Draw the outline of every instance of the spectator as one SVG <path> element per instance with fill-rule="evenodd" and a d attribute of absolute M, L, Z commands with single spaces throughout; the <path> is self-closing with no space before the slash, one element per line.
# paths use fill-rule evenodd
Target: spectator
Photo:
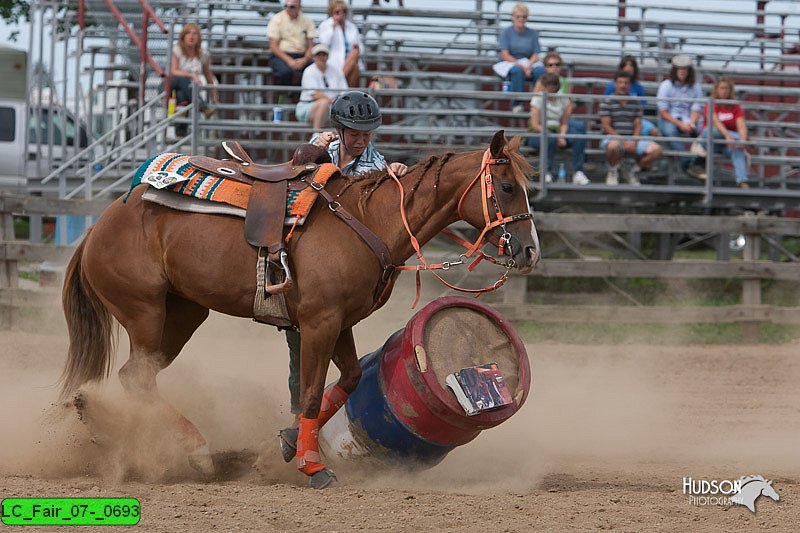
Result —
<path fill-rule="evenodd" d="M 318 31 L 319 43 L 326 45 L 330 51 L 330 56 L 328 60 L 328 65 L 343 71 L 350 87 L 359 87 L 360 70 L 364 67 L 360 59 L 361 41 L 360 34 L 355 24 L 347 18 L 348 12 L 347 3 L 343 0 L 331 0 L 328 9 L 329 17 L 320 24 Z"/>
<path fill-rule="evenodd" d="M 735 94 L 735 87 L 734 82 L 725 78 L 721 78 L 715 82 L 712 89 L 711 97 L 714 101 L 718 99 L 726 102 L 713 102 L 712 128 L 707 125 L 708 109 L 708 103 L 704 105 L 703 116 L 704 123 L 698 138 L 707 140 L 710 128 L 714 139 L 724 139 L 732 144 L 714 145 L 714 152 L 721 152 L 730 157 L 733 164 L 736 183 L 741 188 L 749 188 L 746 152 L 740 141 L 747 141 L 747 128 L 743 111 L 740 104 L 731 102 Z M 705 143 L 696 142 L 691 146 L 691 151 L 700 157 L 706 157 Z M 707 177 L 703 171 L 695 176 L 703 179 Z"/>
<path fill-rule="evenodd" d="M 618 66 L 618 70 L 628 71 L 632 77 L 631 89 L 629 95 L 643 97 L 645 96 L 645 90 L 642 84 L 638 81 L 639 75 L 639 68 L 635 56 L 627 55 L 622 58 Z M 653 122 L 642 117 L 642 135 L 660 136 L 660 132 Z M 615 92 L 615 83 L 612 79 L 606 86 L 604 95 L 613 95 Z M 642 99 L 641 105 L 646 108 L 647 102 Z"/>
<path fill-rule="evenodd" d="M 558 93 L 566 95 L 570 93 L 569 80 L 565 77 L 561 76 L 563 61 L 559 53 L 555 51 L 549 51 L 544 57 L 544 73 L 552 73 L 558 76 L 559 80 L 559 86 Z M 541 83 L 541 77 L 534 85 L 533 92 L 542 92 Z"/>
<path fill-rule="evenodd" d="M 681 101 L 669 100 L 676 98 L 686 99 L 691 98 L 701 99 L 703 95 L 700 84 L 696 82 L 696 74 L 690 57 L 683 54 L 674 56 L 671 61 L 672 67 L 668 78 L 660 84 L 657 94 L 658 100 L 657 105 L 659 116 L 658 127 L 661 133 L 668 137 L 696 137 L 699 117 L 702 106 L 701 102 Z M 679 151 L 685 150 L 685 144 L 680 141 L 667 141 L 672 150 Z M 693 159 L 683 156 L 680 160 L 682 170 L 687 171 Z"/>
<path fill-rule="evenodd" d="M 530 128 L 537 133 L 541 133 L 543 123 L 541 110 L 546 93 L 547 99 L 544 124 L 548 131 L 564 134 L 569 133 L 573 122 L 571 118 L 572 104 L 569 99 L 558 95 L 561 84 L 558 74 L 547 72 L 541 77 L 537 83 L 543 90 L 534 94 L 530 102 L 531 107 L 530 116 Z M 582 170 L 585 157 L 585 139 L 572 139 L 558 138 L 550 136 L 548 140 L 547 154 L 548 166 L 545 182 L 553 182 L 552 171 L 555 167 L 555 155 L 556 145 L 560 148 L 572 147 L 573 183 L 583 185 L 591 183 Z M 540 149 L 540 137 L 536 135 L 528 138 L 527 142 L 532 148 Z M 578 121 L 583 128 L 581 132 L 585 134 L 585 127 Z"/>
<path fill-rule="evenodd" d="M 327 150 L 333 164 L 337 165 L 343 173 L 356 175 L 389 167 L 399 177 L 406 174 L 408 167 L 398 161 L 387 165 L 385 159 L 371 143 L 372 132 L 381 125 L 382 117 L 379 105 L 373 97 L 362 91 L 347 91 L 337 97 L 331 106 L 331 121 L 337 132 L 325 132 L 314 135 L 309 142 Z M 290 358 L 289 386 L 291 402 L 291 412 L 298 415 L 301 411 L 300 400 L 300 355 L 301 339 L 299 331 L 287 330 L 286 335 Z M 293 456 L 293 450 L 297 437 L 297 428 L 288 428 L 280 431 L 280 440 L 282 451 Z"/>
<path fill-rule="evenodd" d="M 535 81 L 545 72 L 542 63 L 538 61 L 538 55 L 540 51 L 538 32 L 525 26 L 529 13 L 527 6 L 522 3 L 517 3 L 512 10 L 513 25 L 504 29 L 500 34 L 498 44 L 500 61 L 493 66 L 494 71 L 502 78 L 509 80 L 510 84 L 510 90 L 514 92 L 524 92 L 524 80 Z M 523 110 L 519 101 L 513 101 L 514 112 L 519 112 Z"/>
<path fill-rule="evenodd" d="M 271 56 L 268 63 L 272 69 L 274 82 L 279 85 L 291 85 L 296 84 L 295 75 L 301 73 L 310 62 L 311 52 L 315 31 L 313 22 L 301 12 L 301 0 L 285 0 L 284 9 L 273 16 L 268 23 L 267 34 L 270 45 Z"/>
<path fill-rule="evenodd" d="M 306 68 L 303 73 L 301 86 L 303 90 L 300 95 L 300 100 L 296 107 L 296 115 L 298 120 L 302 122 L 310 122 L 313 128 L 318 130 L 322 128 L 328 118 L 331 104 L 340 93 L 348 88 L 347 80 L 341 70 L 328 64 L 329 51 L 325 44 L 317 44 L 312 50 L 313 63 Z M 323 86 L 326 90 L 320 90 Z"/>
<path fill-rule="evenodd" d="M 590 183 L 583 171 L 584 166 L 586 138 L 564 140 L 564 146 L 572 147 L 573 161 L 573 182 L 583 185 Z M 559 53 L 555 51 L 549 51 L 544 58 L 545 72 L 557 75 L 559 82 L 558 94 L 568 95 L 570 91 L 569 82 L 566 77 L 561 76 L 563 61 Z M 573 105 L 572 100 L 566 100 L 567 106 L 565 111 L 568 127 L 566 134 L 586 135 L 586 129 L 584 122 L 572 117 Z M 534 86 L 534 93 L 544 92 L 539 78 Z"/>
<path fill-rule="evenodd" d="M 647 140 L 634 140 L 629 137 L 641 135 L 641 126 L 642 106 L 638 100 L 621 98 L 615 98 L 604 101 L 601 105 L 599 113 L 604 134 L 606 135 L 601 142 L 600 149 L 605 150 L 609 166 L 605 183 L 609 185 L 617 185 L 619 181 L 619 167 L 622 156 L 627 154 L 636 157 L 638 161 L 630 171 L 627 180 L 630 185 L 640 185 L 639 173 L 660 157 L 662 152 L 661 147 L 655 142 Z M 620 97 L 629 96 L 630 86 L 632 82 L 632 75 L 625 71 L 619 71 L 614 75 L 615 87 L 615 96 Z"/>
<path fill-rule="evenodd" d="M 171 74 L 170 89 L 176 93 L 176 100 L 179 105 L 187 105 L 192 102 L 193 84 L 200 86 L 207 84 L 211 87 L 211 98 L 213 103 L 218 103 L 218 94 L 214 86 L 214 77 L 210 67 L 210 55 L 207 50 L 201 48 L 201 37 L 199 25 L 192 23 L 184 25 L 179 35 L 178 42 L 173 46 L 170 73 Z M 206 111 L 207 105 L 205 101 L 201 99 L 199 105 L 200 111 Z M 205 78 L 204 82 L 201 76 Z"/>

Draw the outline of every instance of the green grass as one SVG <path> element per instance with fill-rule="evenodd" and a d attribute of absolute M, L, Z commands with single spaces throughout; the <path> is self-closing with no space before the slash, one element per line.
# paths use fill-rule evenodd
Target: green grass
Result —
<path fill-rule="evenodd" d="M 18 270 L 18 276 L 19 278 L 37 282 L 39 281 L 39 271 Z"/>
<path fill-rule="evenodd" d="M 591 323 L 541 323 L 530 321 L 516 323 L 516 330 L 525 342 L 540 342 L 549 341 L 576 344 L 615 344 L 638 343 L 679 345 L 714 344 L 741 344 L 744 340 L 743 327 L 739 324 L 697 324 L 681 325 L 647 324 Z M 800 338 L 800 329 L 795 326 L 765 323 L 761 327 L 760 343 L 777 344 L 791 342 Z"/>
<path fill-rule="evenodd" d="M 16 239 L 24 240 L 28 240 L 30 232 L 29 229 L 29 219 L 21 217 L 14 217 L 14 231 Z"/>
<path fill-rule="evenodd" d="M 549 295 L 569 294 L 606 295 L 614 293 L 609 286 L 609 281 L 643 305 L 704 306 L 736 305 L 741 303 L 742 281 L 733 279 L 670 280 L 643 278 L 613 278 L 607 281 L 600 278 L 548 278 L 529 276 L 526 284 L 529 303 L 548 304 Z M 762 280 L 762 303 L 766 305 L 787 306 L 800 306 L 800 287 L 794 282 Z"/>

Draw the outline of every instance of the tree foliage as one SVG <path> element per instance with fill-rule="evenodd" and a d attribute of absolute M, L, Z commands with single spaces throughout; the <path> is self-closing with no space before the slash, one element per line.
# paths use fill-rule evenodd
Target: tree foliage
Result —
<path fill-rule="evenodd" d="M 30 12 L 30 2 L 23 0 L 0 0 L 0 16 L 8 25 L 16 25 L 22 22 L 26 22 L 29 20 Z M 18 35 L 18 31 L 13 31 L 10 35 L 10 40 L 15 41 Z"/>

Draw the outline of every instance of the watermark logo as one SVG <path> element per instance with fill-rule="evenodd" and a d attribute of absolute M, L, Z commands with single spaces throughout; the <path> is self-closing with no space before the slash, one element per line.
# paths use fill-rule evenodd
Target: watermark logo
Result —
<path fill-rule="evenodd" d="M 772 481 L 767 480 L 758 474 L 752 476 L 742 477 L 739 481 L 740 485 L 740 489 L 737 494 L 733 495 L 731 498 L 732 503 L 746 506 L 751 512 L 755 513 L 755 503 L 759 496 L 763 495 L 768 497 L 775 501 L 779 501 L 779 495 L 772 485 Z"/>
<path fill-rule="evenodd" d="M 737 480 L 696 479 L 683 477 L 683 494 L 687 495 L 689 504 L 699 506 L 723 506 L 742 505 L 748 508 L 751 512 L 755 513 L 755 501 L 762 495 L 769 497 L 775 501 L 779 501 L 779 495 L 773 487 L 772 482 L 759 475 L 744 476 Z"/>

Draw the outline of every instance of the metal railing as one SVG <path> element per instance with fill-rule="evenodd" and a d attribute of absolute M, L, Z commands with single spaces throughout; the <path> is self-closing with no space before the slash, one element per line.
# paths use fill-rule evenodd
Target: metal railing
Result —
<path fill-rule="evenodd" d="M 115 44 L 104 45 L 101 32 L 91 29 L 63 36 L 64 57 L 75 61 L 74 75 L 76 120 L 86 117 L 91 147 L 74 146 L 70 156 L 63 145 L 65 157 L 36 177 L 44 175 L 40 185 L 70 180 L 75 188 L 58 187 L 62 197 L 112 192 L 141 158 L 144 146 L 153 151 L 183 144 L 193 151 L 203 150 L 215 143 L 214 129 L 224 128 L 227 134 L 249 136 L 255 144 L 291 138 L 278 130 L 306 134 L 302 125 L 291 123 L 280 125 L 269 122 L 275 93 L 286 89 L 265 84 L 221 84 L 218 90 L 236 94 L 221 105 L 219 118 L 208 121 L 190 107 L 187 118 L 168 119 L 160 106 L 165 93 L 151 85 L 144 90 L 134 82 L 119 81 L 122 65 L 103 65 L 100 57 L 122 56 Z M 606 33 L 614 56 L 621 51 L 632 51 L 657 62 L 642 64 L 643 69 L 663 69 L 663 59 L 678 49 L 697 53 L 738 40 L 738 36 L 756 31 L 768 34 L 784 31 L 782 40 L 767 40 L 764 49 L 754 45 L 753 62 L 773 61 L 772 65 L 783 65 L 782 53 L 796 19 L 787 13 L 767 12 L 764 24 L 735 23 L 717 36 L 709 31 L 721 28 L 704 22 L 671 23 L 660 18 L 668 9 L 628 3 L 629 19 L 638 17 L 643 23 L 636 37 L 639 48 L 630 48 L 631 34 L 617 30 L 620 22 L 615 9 L 599 1 L 547 1 L 536 4 L 528 25 L 541 30 L 544 45 L 551 36 L 562 43 L 585 32 Z M 432 10 L 429 3 L 415 4 L 415 0 L 406 0 L 406 8 L 413 9 L 414 17 L 396 16 L 401 10 L 352 6 L 353 19 L 377 41 L 374 49 L 365 50 L 365 59 L 391 72 L 393 66 L 420 70 L 428 67 L 402 52 L 410 30 L 438 27 L 444 40 L 460 47 L 464 61 L 454 61 L 467 77 L 488 83 L 487 77 L 476 77 L 476 61 L 491 61 L 498 30 L 508 24 L 512 2 L 475 1 L 473 10 L 465 10 L 463 2 L 441 2 Z M 404 142 L 413 147 L 426 142 L 458 144 L 457 138 L 479 140 L 491 129 L 501 127 L 526 135 L 524 125 L 507 128 L 522 121 L 508 116 L 503 101 L 516 97 L 530 99 L 530 94 L 513 95 L 481 90 L 480 85 L 459 89 L 458 75 L 454 71 L 444 90 L 410 88 L 378 91 L 377 96 L 397 111 L 378 135 L 379 143 L 388 138 L 389 151 L 398 153 Z M 227 51 L 228 58 L 247 53 L 247 46 L 237 51 L 238 42 L 265 42 L 263 17 L 254 11 L 275 12 L 281 7 L 257 2 L 185 2 L 181 16 L 166 20 L 169 29 L 188 20 L 207 24 L 203 31 Z M 780 154 L 776 184 L 783 189 L 794 175 L 796 146 L 792 140 L 758 139 L 747 142 L 765 160 L 775 148 Z M 751 107 L 751 112 L 763 114 L 759 132 L 771 131 L 768 124 L 775 113 L 790 117 L 772 128 L 793 131 L 791 108 Z M 191 133 L 173 143 L 167 140 L 163 130 L 178 121 L 192 121 Z M 306 0 L 302 9 L 318 22 L 327 16 L 325 0 Z M 102 101 L 98 113 L 112 107 L 119 116 L 107 130 L 106 117 L 93 116 L 94 106 L 82 104 L 84 94 L 90 100 Z M 54 27 L 57 2 L 36 2 L 50 10 L 48 22 L 41 18 L 40 34 Z M 791 94 L 793 88 L 753 86 L 753 94 Z M 414 113 L 416 109 L 433 117 L 439 112 L 448 114 L 439 124 Z M 578 13 L 581 7 L 604 9 L 599 17 Z M 429 44 L 430 60 L 443 50 L 441 41 Z M 161 41 L 167 54 L 171 53 L 174 32 Z M 575 100 L 591 106 L 595 97 L 574 95 Z M 254 128 L 270 135 L 269 139 L 258 139 L 253 136 Z M 462 132 L 448 130 L 440 124 L 461 125 Z M 396 39 L 396 53 L 387 52 L 387 43 Z M 556 13 L 555 7 L 569 5 L 570 13 Z M 419 80 L 435 78 L 436 73 L 419 74 Z M 762 183 L 774 178 L 763 172 L 758 176 Z M 473 50 L 463 44 L 473 41 L 482 45 Z M 483 128 L 465 136 L 463 128 Z M 573 55 L 566 60 L 579 64 L 581 56 Z M 99 120 L 99 139 L 91 134 Z M 746 3 L 741 2 L 724 11 L 735 11 Z M 453 47 L 438 56 L 446 61 Z M 586 138 L 596 140 L 601 136 L 591 131 Z M 268 70 L 256 79 L 269 81 Z M 68 82 L 57 88 L 67 95 Z M 110 159 L 123 157 L 131 166 Z M 97 74 L 104 74 L 101 83 L 95 84 Z M 659 44 L 656 48 L 648 48 L 650 40 Z M 94 160 L 97 151 L 102 159 Z"/>

